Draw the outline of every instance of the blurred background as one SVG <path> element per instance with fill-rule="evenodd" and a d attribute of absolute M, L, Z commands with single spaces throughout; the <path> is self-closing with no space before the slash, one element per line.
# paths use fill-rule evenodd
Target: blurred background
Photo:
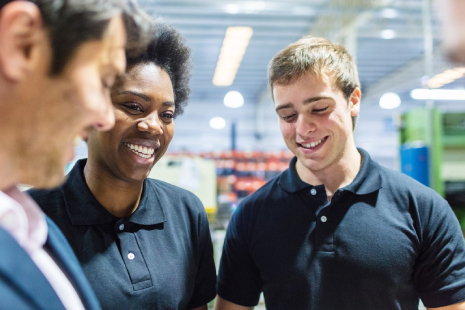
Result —
<path fill-rule="evenodd" d="M 369 152 L 373 159 L 385 166 L 408 174 L 437 191 L 448 200 L 465 228 L 465 70 L 447 61 L 441 47 L 441 32 L 435 4 L 427 0 L 285 0 L 251 1 L 195 0 L 139 0 L 140 4 L 152 15 L 175 26 L 183 33 L 193 53 L 192 95 L 185 114 L 176 119 L 175 135 L 168 152 L 154 168 L 150 177 L 163 179 L 194 192 L 202 199 L 210 218 L 217 251 L 221 250 L 222 235 L 232 212 L 240 200 L 286 168 L 292 156 L 283 142 L 267 84 L 267 64 L 276 53 L 305 35 L 323 36 L 344 45 L 356 59 L 362 87 L 361 113 L 355 133 L 356 144 Z M 84 143 L 77 148 L 77 157 L 86 157 L 86 147 Z"/>

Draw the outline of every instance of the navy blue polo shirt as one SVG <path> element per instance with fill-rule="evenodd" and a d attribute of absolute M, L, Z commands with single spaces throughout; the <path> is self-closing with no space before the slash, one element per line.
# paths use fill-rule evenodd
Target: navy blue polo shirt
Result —
<path fill-rule="evenodd" d="M 161 181 L 150 179 L 145 180 L 139 206 L 131 216 L 121 219 L 114 216 L 104 209 L 94 197 L 86 184 L 83 172 L 86 160 L 80 160 L 74 167 L 63 185 L 53 190 L 32 190 L 28 193 L 34 198 L 44 211 L 60 227 L 77 256 L 103 308 L 111 310 L 124 309 L 192 309 L 206 304 L 215 297 L 216 276 L 209 227 L 205 210 L 198 198 L 190 192 Z"/>
<path fill-rule="evenodd" d="M 245 199 L 234 213 L 228 228 L 219 272 L 217 290 L 221 297 L 236 304 L 252 307 L 258 303 L 260 292 L 264 293 L 267 310 L 279 309 L 306 310 L 310 309 L 379 310 L 385 309 L 418 310 L 419 297 L 427 307 L 439 307 L 457 303 L 465 300 L 465 243 L 458 221 L 446 201 L 435 192 L 406 176 L 382 167 L 372 160 L 366 152 L 358 149 L 362 156 L 361 169 L 351 184 L 338 190 L 329 204 L 324 185 L 313 186 L 302 181 L 295 170 L 296 157 L 291 161 L 290 168 Z"/>

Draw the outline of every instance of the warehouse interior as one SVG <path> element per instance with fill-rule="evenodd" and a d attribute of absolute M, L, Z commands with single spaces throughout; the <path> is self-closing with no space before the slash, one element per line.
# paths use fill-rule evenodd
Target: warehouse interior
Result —
<path fill-rule="evenodd" d="M 465 69 L 448 61 L 441 44 L 441 27 L 438 20 L 436 3 L 424 0 L 285 0 L 252 1 L 182 0 L 140 0 L 141 6 L 157 19 L 165 21 L 179 29 L 192 49 L 193 63 L 190 100 L 184 114 L 175 120 L 176 127 L 174 137 L 166 154 L 153 169 L 150 177 L 161 179 L 190 190 L 200 197 L 208 213 L 217 252 L 221 253 L 221 241 L 230 216 L 239 202 L 286 168 L 293 155 L 287 149 L 280 132 L 267 80 L 267 65 L 274 55 L 291 43 L 307 35 L 321 36 L 342 44 L 355 56 L 362 88 L 361 113 L 355 131 L 356 145 L 366 150 L 374 160 L 391 169 L 402 171 L 437 191 L 449 202 L 465 231 Z M 219 77 L 222 53 L 227 51 L 226 38 L 233 29 L 243 30 L 245 37 L 241 51 L 233 53 L 237 63 L 230 66 L 228 79 Z M 76 160 L 87 156 L 86 144 L 82 143 L 76 150 Z M 237 97 L 225 97 L 230 92 Z"/>

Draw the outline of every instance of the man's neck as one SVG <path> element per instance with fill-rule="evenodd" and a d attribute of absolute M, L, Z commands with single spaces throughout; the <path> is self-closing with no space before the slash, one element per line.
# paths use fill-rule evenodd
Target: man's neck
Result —
<path fill-rule="evenodd" d="M 110 213 L 120 218 L 128 217 L 130 215 L 137 209 L 141 197 L 143 186 L 143 182 L 129 182 L 123 181 L 115 176 L 105 168 L 101 167 L 98 163 L 88 160 L 84 169 L 84 174 L 86 182 L 90 190 L 99 203 Z"/>
<path fill-rule="evenodd" d="M 0 151 L 0 191 L 3 191 L 8 188 L 19 183 L 19 173 L 20 172 L 16 171 L 15 166 L 9 158 L 5 152 Z"/>
<path fill-rule="evenodd" d="M 319 185 L 323 184 L 325 187 L 329 202 L 333 195 L 338 189 L 348 185 L 354 180 L 361 167 L 361 156 L 355 146 L 349 148 L 344 152 L 339 160 L 326 168 L 316 171 L 312 171 L 303 166 L 301 162 L 297 160 L 296 165 L 296 169 L 299 176 L 306 183 L 313 185 Z"/>

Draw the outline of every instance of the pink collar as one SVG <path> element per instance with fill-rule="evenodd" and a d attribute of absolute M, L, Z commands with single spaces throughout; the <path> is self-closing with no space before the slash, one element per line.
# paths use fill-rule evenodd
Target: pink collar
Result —
<path fill-rule="evenodd" d="M 25 193 L 20 191 L 15 185 L 3 191 L 0 191 L 0 226 L 11 234 L 15 239 L 30 255 L 37 250 L 42 248 L 46 241 L 48 232 L 48 229 L 44 214 L 37 204 Z"/>

